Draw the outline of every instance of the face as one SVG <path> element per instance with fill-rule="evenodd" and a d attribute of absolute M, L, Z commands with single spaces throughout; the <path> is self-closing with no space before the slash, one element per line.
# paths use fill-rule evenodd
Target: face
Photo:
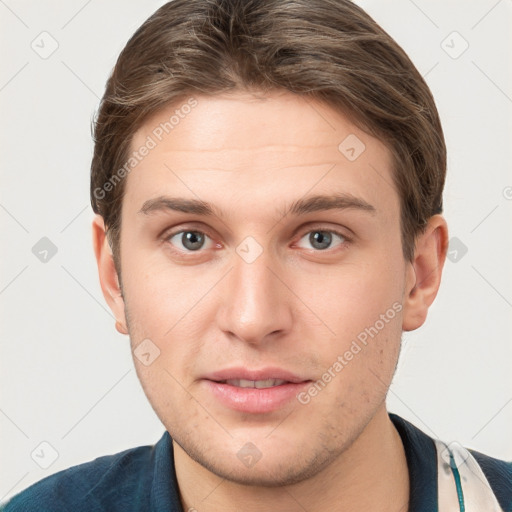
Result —
<path fill-rule="evenodd" d="M 402 256 L 398 195 L 393 186 L 391 156 L 387 148 L 329 107 L 286 92 L 276 92 L 258 98 L 242 93 L 212 97 L 194 96 L 197 103 L 183 114 L 167 135 L 161 127 L 181 105 L 174 105 L 148 120 L 136 134 L 132 144 L 133 151 L 153 140 L 157 143 L 128 175 L 122 211 L 121 260 L 125 320 L 129 331 L 137 373 L 151 405 L 177 444 L 194 460 L 221 477 L 239 482 L 274 486 L 300 481 L 320 471 L 349 448 L 382 408 L 398 357 L 404 312 L 402 306 L 409 268 Z"/>

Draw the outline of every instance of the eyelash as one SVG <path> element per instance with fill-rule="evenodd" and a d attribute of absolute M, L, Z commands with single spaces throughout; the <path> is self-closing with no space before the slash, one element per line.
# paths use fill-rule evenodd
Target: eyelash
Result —
<path fill-rule="evenodd" d="M 181 228 L 181 229 L 169 232 L 162 237 L 164 242 L 168 243 L 172 248 L 173 251 L 181 255 L 185 254 L 190 255 L 203 253 L 205 251 L 201 249 L 195 251 L 175 249 L 170 242 L 170 239 L 179 234 L 190 232 L 198 233 L 212 239 L 212 237 L 202 230 L 193 228 L 185 229 Z M 313 232 L 321 232 L 335 234 L 344 240 L 337 246 L 338 250 L 343 250 L 352 241 L 346 234 L 332 228 L 326 229 L 315 227 L 301 234 L 299 241 L 303 239 L 305 235 L 307 235 Z M 329 248 L 323 250 L 314 248 L 308 250 L 317 253 L 330 253 L 336 250 L 336 248 L 333 249 Z"/>

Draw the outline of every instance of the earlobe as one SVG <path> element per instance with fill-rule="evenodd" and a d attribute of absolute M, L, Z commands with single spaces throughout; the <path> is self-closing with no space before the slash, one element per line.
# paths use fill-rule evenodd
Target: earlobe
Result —
<path fill-rule="evenodd" d="M 125 309 L 124 300 L 120 286 L 117 271 L 114 263 L 113 256 L 106 234 L 103 218 L 99 215 L 95 215 L 92 225 L 93 246 L 98 268 L 100 284 L 105 300 L 116 318 L 116 322 L 115 326 L 117 331 L 122 334 L 128 334 L 128 330 L 126 326 Z"/>
<path fill-rule="evenodd" d="M 440 215 L 434 215 L 430 219 L 424 232 L 417 237 L 413 261 L 408 264 L 404 294 L 403 323 L 401 328 L 405 331 L 415 330 L 425 322 L 429 308 L 437 295 L 439 288 L 448 245 L 448 231 L 445 219 Z"/>
<path fill-rule="evenodd" d="M 125 325 L 122 323 L 118 321 L 116 321 L 115 326 L 116 330 L 121 334 L 128 334 L 128 331 Z"/>

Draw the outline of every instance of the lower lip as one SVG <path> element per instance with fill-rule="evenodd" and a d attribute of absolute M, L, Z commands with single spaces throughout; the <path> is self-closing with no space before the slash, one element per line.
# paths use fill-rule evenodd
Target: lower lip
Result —
<path fill-rule="evenodd" d="M 222 404 L 231 409 L 242 412 L 258 414 L 270 412 L 279 409 L 296 397 L 299 392 L 309 385 L 309 381 L 297 383 L 288 383 L 268 388 L 243 388 L 208 380 L 204 380 L 213 394 Z"/>

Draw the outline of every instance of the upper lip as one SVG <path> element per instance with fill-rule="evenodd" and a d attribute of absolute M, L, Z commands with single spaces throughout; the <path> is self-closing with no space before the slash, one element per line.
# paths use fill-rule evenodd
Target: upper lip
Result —
<path fill-rule="evenodd" d="M 310 380 L 310 379 L 303 378 L 293 373 L 283 369 L 274 367 L 268 367 L 260 369 L 250 369 L 242 367 L 232 367 L 209 373 L 203 377 L 204 379 L 218 382 L 220 381 L 240 379 L 255 381 L 273 379 L 282 380 L 294 383 L 304 382 Z"/>

